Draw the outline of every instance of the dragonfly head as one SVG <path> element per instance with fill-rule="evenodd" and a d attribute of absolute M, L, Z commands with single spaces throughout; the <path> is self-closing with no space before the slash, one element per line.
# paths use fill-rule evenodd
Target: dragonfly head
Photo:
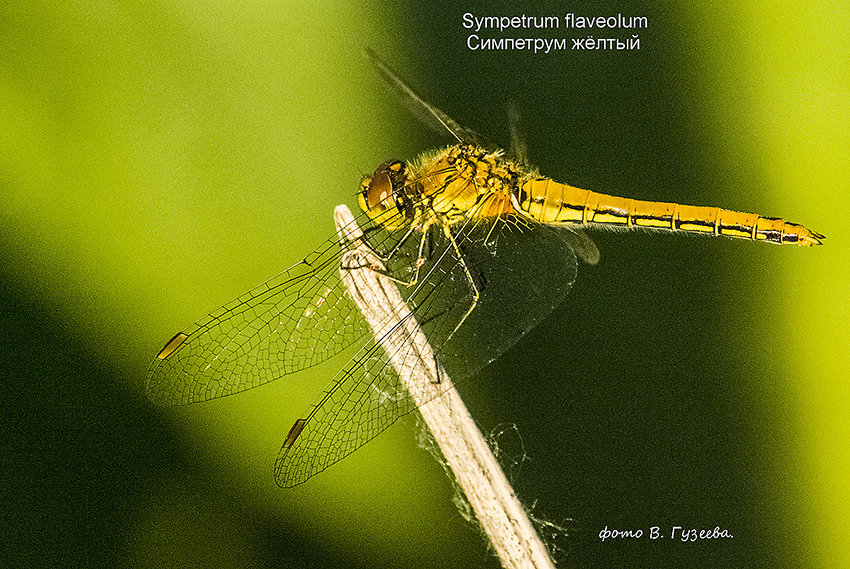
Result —
<path fill-rule="evenodd" d="M 394 229 L 404 225 L 407 199 L 405 194 L 406 178 L 406 164 L 398 160 L 391 160 L 380 165 L 371 177 L 365 177 L 361 183 L 361 189 L 358 199 L 359 204 L 362 210 L 367 213 L 372 220 L 388 229 Z"/>

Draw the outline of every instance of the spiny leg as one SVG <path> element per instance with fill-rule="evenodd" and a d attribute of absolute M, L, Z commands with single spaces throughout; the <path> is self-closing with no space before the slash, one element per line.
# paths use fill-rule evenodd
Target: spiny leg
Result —
<path fill-rule="evenodd" d="M 380 254 L 373 251 L 374 257 L 380 261 L 381 266 L 370 266 L 368 267 L 398 284 L 408 287 L 416 285 L 419 279 L 419 275 L 420 269 L 427 259 L 424 252 L 427 235 L 427 225 L 422 231 L 422 236 L 417 251 L 417 258 L 414 264 L 415 268 L 413 276 L 407 280 L 401 279 L 391 274 L 386 265 L 398 254 L 400 250 L 418 228 L 412 225 L 388 254 Z M 346 248 L 350 248 L 350 244 L 355 244 L 355 241 L 349 241 L 345 245 Z M 364 268 L 360 266 L 354 266 L 350 268 Z"/>
<path fill-rule="evenodd" d="M 428 254 L 424 253 L 428 237 L 428 225 L 422 229 L 422 236 L 419 243 L 416 260 L 414 264 L 415 268 L 412 277 L 408 280 L 404 280 L 389 274 L 387 270 L 382 273 L 397 284 L 407 287 L 418 285 L 421 267 L 424 265 L 428 258 Z M 397 252 L 401 245 L 398 245 L 391 253 L 388 259 Z M 413 228 L 405 236 L 405 240 L 411 235 Z"/>
<path fill-rule="evenodd" d="M 390 252 L 385 255 L 383 255 L 376 253 L 376 254 L 381 260 L 385 265 L 394 257 L 405 243 L 416 230 L 416 226 L 412 224 L 408 229 L 404 235 L 392 249 Z"/>
<path fill-rule="evenodd" d="M 457 257 L 458 262 L 463 269 L 468 281 L 472 294 L 472 301 L 469 307 L 452 331 L 447 337 L 445 341 L 448 341 L 460 328 L 468 317 L 476 307 L 480 298 L 480 292 L 476 283 L 461 251 L 448 225 L 444 225 L 444 233 L 449 241 Z"/>

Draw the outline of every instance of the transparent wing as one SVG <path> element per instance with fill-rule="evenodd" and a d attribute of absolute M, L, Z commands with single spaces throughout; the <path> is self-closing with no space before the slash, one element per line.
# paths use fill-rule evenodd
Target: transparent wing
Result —
<path fill-rule="evenodd" d="M 563 224 L 562 228 L 564 232 L 564 238 L 570 242 L 570 245 L 580 259 L 584 262 L 590 265 L 596 265 L 600 259 L 600 253 L 594 242 L 587 235 L 581 228 Z"/>
<path fill-rule="evenodd" d="M 509 148 L 508 155 L 520 165 L 527 167 L 529 163 L 527 145 L 525 139 L 522 117 L 516 105 L 511 101 L 507 107 L 511 144 Z M 594 243 L 580 227 L 566 224 L 562 226 L 565 232 L 564 237 L 569 241 L 571 246 L 581 260 L 591 265 L 597 264 L 600 258 L 599 250 Z"/>
<path fill-rule="evenodd" d="M 511 101 L 507 106 L 507 112 L 511 144 L 509 145 L 508 155 L 519 164 L 526 166 L 529 164 L 528 155 L 528 150 L 521 115 L 515 103 Z"/>
<path fill-rule="evenodd" d="M 576 258 L 563 231 L 538 224 L 529 225 L 516 220 L 495 219 L 489 222 L 467 223 L 453 234 L 462 256 L 438 230 L 424 237 L 431 242 L 417 283 L 410 286 L 398 285 L 407 306 L 424 331 L 440 363 L 456 384 L 499 356 L 546 316 L 564 299 L 576 275 Z M 305 415 L 294 424 L 281 449 L 275 467 L 276 480 L 283 488 L 297 485 L 350 454 L 416 407 L 401 383 L 380 341 L 371 340 L 331 382 Z M 420 243 L 412 238 L 387 263 L 387 273 L 400 277 L 411 265 Z M 471 288 L 464 267 L 469 269 L 481 294 L 479 302 L 461 327 L 456 328 L 472 302 Z M 401 343 L 412 352 L 393 354 L 394 362 L 418 357 L 417 348 Z M 406 311 L 400 306 L 394 313 L 401 314 Z"/>
<path fill-rule="evenodd" d="M 203 401 L 244 391 L 321 362 L 333 356 L 363 337 L 368 327 L 343 289 L 339 274 L 339 259 L 344 252 L 337 238 L 331 238 L 301 262 L 210 314 L 174 337 L 154 360 L 147 375 L 146 389 L 151 401 L 163 405 L 177 405 Z M 371 237 L 375 248 L 390 249 L 395 246 L 397 237 L 385 231 L 374 231 Z M 369 224 L 364 214 L 357 223 Z"/>
<path fill-rule="evenodd" d="M 459 142 L 465 144 L 473 144 L 483 146 L 490 146 L 489 142 L 473 131 L 462 127 L 443 111 L 428 103 L 373 51 L 366 47 L 364 53 L 382 77 L 397 95 L 412 115 L 436 132 L 440 133 L 447 132 Z"/>
<path fill-rule="evenodd" d="M 389 363 L 384 349 L 372 339 L 328 386 L 306 416 L 294 425 L 278 456 L 275 466 L 275 479 L 280 487 L 291 487 L 301 483 L 352 453 L 391 425 L 400 417 L 414 410 L 415 405 L 411 397 L 402 386 L 395 370 Z"/>

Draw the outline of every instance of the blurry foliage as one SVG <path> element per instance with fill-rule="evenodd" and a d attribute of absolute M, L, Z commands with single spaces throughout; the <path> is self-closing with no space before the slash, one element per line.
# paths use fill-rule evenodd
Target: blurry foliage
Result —
<path fill-rule="evenodd" d="M 430 98 L 464 124 L 504 141 L 504 102 L 514 98 L 526 118 L 532 161 L 548 176 L 598 191 L 727 207 L 789 217 L 829 236 L 824 248 L 805 250 L 651 235 L 596 234 L 603 263 L 581 269 L 568 302 L 462 391 L 485 428 L 505 421 L 517 424 L 529 457 L 514 481 L 537 515 L 557 523 L 572 520 L 561 560 L 574 566 L 830 566 L 829 559 L 846 558 L 848 444 L 846 379 L 850 374 L 847 231 L 841 217 L 847 205 L 847 62 L 841 43 L 849 15 L 838 3 L 811 6 L 739 1 L 719 7 L 634 6 L 652 22 L 635 53 L 480 53 L 467 51 L 461 14 L 522 13 L 516 6 L 401 6 L 277 3 L 5 3 L 0 20 L 0 553 L 6 566 L 250 567 L 495 565 L 485 546 L 452 508 L 450 483 L 413 443 L 409 421 L 302 488 L 286 493 L 274 487 L 270 467 L 286 429 L 335 370 L 330 366 L 264 390 L 204 406 L 165 411 L 151 408 L 140 390 L 148 361 L 171 333 L 299 259 L 332 232 L 331 206 L 352 200 L 360 175 L 389 157 L 408 158 L 441 141 L 404 114 L 358 54 L 363 45 L 372 45 Z M 651 525 L 726 526 L 737 536 L 731 543 L 600 544 L 595 536 L 604 525 L 626 529 Z M 615 13 L 626 8 L 590 1 L 568 7 L 576 13 Z M 535 5 L 534 12 L 561 14 L 564 4 Z"/>

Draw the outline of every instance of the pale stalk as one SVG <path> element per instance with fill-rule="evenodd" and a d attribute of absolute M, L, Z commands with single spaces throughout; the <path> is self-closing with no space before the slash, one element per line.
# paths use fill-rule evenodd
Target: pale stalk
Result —
<path fill-rule="evenodd" d="M 341 267 L 341 275 L 349 294 L 360 309 L 417 406 L 426 424 L 504 567 L 509 569 L 530 568 L 554 568 L 554 563 L 488 445 L 446 373 L 439 365 L 424 334 L 402 298 L 395 283 L 382 273 L 384 265 L 367 244 L 349 209 L 345 206 L 338 206 L 335 211 L 335 223 L 342 239 L 350 243 Z"/>

